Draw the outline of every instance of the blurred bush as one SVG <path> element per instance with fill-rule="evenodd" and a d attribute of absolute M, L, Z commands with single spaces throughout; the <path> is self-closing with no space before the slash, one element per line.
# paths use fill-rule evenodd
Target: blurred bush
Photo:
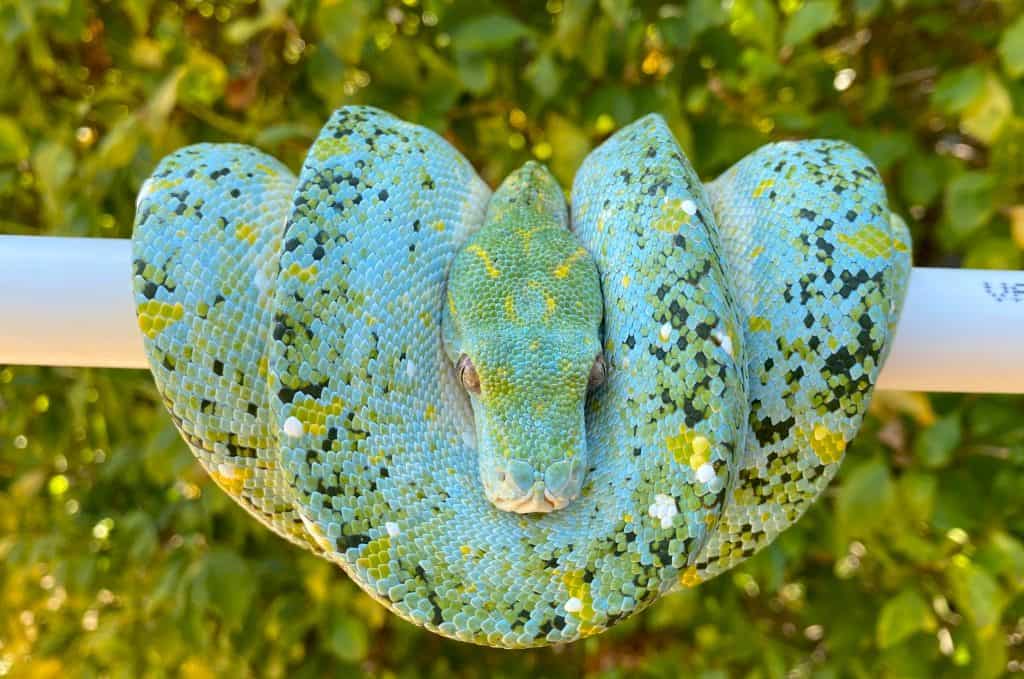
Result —
<path fill-rule="evenodd" d="M 651 4 L 621 0 L 315 2 L 4 0 L 0 7 L 0 233 L 128 237 L 137 189 L 161 156 L 189 142 L 227 140 L 255 144 L 295 167 L 331 109 L 346 103 L 372 103 L 443 132 L 493 183 L 531 156 L 546 162 L 566 184 L 584 155 L 612 131 L 651 110 L 664 114 L 701 174 L 710 179 L 756 146 L 778 138 L 823 136 L 847 139 L 865 150 L 885 174 L 893 206 L 913 225 L 916 261 L 925 265 L 1019 268 L 1024 250 L 1024 5 L 1018 0 L 686 0 Z M 1010 397 L 881 393 L 835 484 L 803 521 L 750 563 L 692 591 L 669 597 L 606 634 L 564 648 L 505 653 L 446 641 L 402 622 L 368 599 L 337 569 L 277 540 L 213 487 L 178 439 L 145 372 L 0 367 L 0 675 L 24 677 L 290 676 L 481 677 L 994 677 L 1024 669 L 1024 400 Z"/>

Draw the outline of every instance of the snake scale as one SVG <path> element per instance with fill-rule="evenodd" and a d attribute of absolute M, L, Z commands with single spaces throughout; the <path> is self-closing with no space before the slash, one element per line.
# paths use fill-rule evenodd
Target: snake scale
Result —
<path fill-rule="evenodd" d="M 755 554 L 798 518 L 829 483 L 860 424 L 897 321 L 910 268 L 910 239 L 905 224 L 889 211 L 879 173 L 861 152 L 840 141 L 779 142 L 760 148 L 707 185 L 701 183 L 662 118 L 651 114 L 616 132 L 583 161 L 569 199 L 544 166 L 529 162 L 492 193 L 464 157 L 438 134 L 371 107 L 345 107 L 335 112 L 313 144 L 297 178 L 277 160 L 253 148 L 234 144 L 198 144 L 164 158 L 140 191 L 133 242 L 135 306 L 156 385 L 181 434 L 214 481 L 266 527 L 339 566 L 375 599 L 409 621 L 451 638 L 500 647 L 528 647 L 570 641 L 600 632 L 677 588 L 694 586 Z"/>

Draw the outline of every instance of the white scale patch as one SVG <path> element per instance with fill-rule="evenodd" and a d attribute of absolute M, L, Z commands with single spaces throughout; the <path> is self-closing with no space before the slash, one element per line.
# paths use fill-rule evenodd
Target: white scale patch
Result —
<path fill-rule="evenodd" d="M 717 329 L 712 332 L 712 336 L 716 343 L 731 357 L 733 357 L 733 346 L 731 338 L 729 334 L 718 329 Z"/>
<path fill-rule="evenodd" d="M 254 278 L 254 284 L 262 297 L 264 295 L 270 290 L 271 281 L 262 269 L 256 271 Z"/>
<path fill-rule="evenodd" d="M 390 537 L 394 537 L 398 536 L 401 532 L 400 528 L 397 523 L 389 521 L 385 523 L 385 529 L 387 533 Z"/>
<path fill-rule="evenodd" d="M 712 464 L 708 463 L 703 463 L 696 471 L 696 477 L 699 482 L 706 484 L 710 483 L 716 479 L 717 477 L 715 470 Z"/>
<path fill-rule="evenodd" d="M 674 517 L 679 513 L 675 499 L 665 494 L 657 494 L 654 499 L 654 503 L 649 507 L 648 512 L 649 516 L 660 520 L 661 528 L 670 528 L 673 524 Z"/>
<path fill-rule="evenodd" d="M 283 425 L 283 430 L 286 435 L 293 438 L 301 437 L 304 433 L 304 426 L 300 420 L 294 416 L 290 416 L 285 421 Z"/>
<path fill-rule="evenodd" d="M 583 602 L 577 597 L 571 597 L 565 602 L 564 607 L 565 611 L 571 613 L 577 613 L 581 611 L 583 607 Z"/>

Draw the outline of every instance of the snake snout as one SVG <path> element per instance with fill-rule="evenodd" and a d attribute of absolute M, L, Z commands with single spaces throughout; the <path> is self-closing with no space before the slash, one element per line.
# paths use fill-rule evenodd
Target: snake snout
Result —
<path fill-rule="evenodd" d="M 578 496 L 582 482 L 582 464 L 577 461 L 561 461 L 551 464 L 542 473 L 526 460 L 512 460 L 506 468 L 496 470 L 496 483 L 488 489 L 488 496 L 492 503 L 500 509 L 517 513 L 546 513 L 564 508 Z"/>

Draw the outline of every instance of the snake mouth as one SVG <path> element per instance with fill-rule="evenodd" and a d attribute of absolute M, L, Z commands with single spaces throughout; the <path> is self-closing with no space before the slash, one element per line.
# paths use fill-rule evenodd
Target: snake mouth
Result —
<path fill-rule="evenodd" d="M 537 471 L 534 465 L 524 460 L 514 460 L 490 474 L 483 472 L 486 497 L 500 510 L 521 514 L 532 513 L 547 513 L 563 509 L 579 496 L 582 484 L 580 470 L 584 467 L 578 459 L 570 461 L 559 461 L 549 465 L 543 474 Z"/>
<path fill-rule="evenodd" d="M 549 490 L 544 490 L 544 499 L 549 503 L 552 508 L 556 510 L 561 509 L 568 505 L 570 501 L 574 499 L 573 497 L 567 497 L 554 495 Z"/>
<path fill-rule="evenodd" d="M 520 514 L 533 513 L 549 513 L 566 507 L 573 498 L 561 497 L 551 493 L 542 482 L 538 482 L 525 494 L 512 498 L 493 498 L 492 503 L 501 510 Z"/>

